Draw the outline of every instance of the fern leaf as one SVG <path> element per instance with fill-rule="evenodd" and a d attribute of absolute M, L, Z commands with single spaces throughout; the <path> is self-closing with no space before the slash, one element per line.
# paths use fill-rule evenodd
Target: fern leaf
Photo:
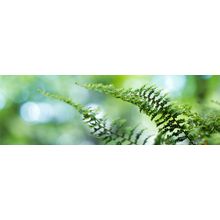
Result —
<path fill-rule="evenodd" d="M 141 137 L 143 136 L 144 132 L 147 129 L 144 129 L 137 131 L 137 127 L 136 127 L 132 129 L 130 127 L 126 127 L 125 124 L 125 120 L 116 120 L 111 123 L 107 123 L 110 121 L 105 117 L 98 117 L 98 112 L 95 110 L 91 108 L 86 107 L 80 104 L 77 104 L 70 99 L 62 96 L 53 94 L 40 90 L 38 91 L 45 96 L 59 100 L 66 103 L 66 104 L 70 105 L 79 112 L 82 116 L 85 123 L 89 126 L 91 133 L 92 134 L 103 141 L 106 144 L 113 144 L 120 145 L 125 144 L 129 145 L 146 144 L 148 139 L 148 138 L 145 137 L 144 142 L 140 142 Z"/>
<path fill-rule="evenodd" d="M 194 143 L 192 138 L 193 137 L 189 135 L 190 131 L 189 126 L 185 126 L 187 125 L 186 116 L 183 110 L 174 105 L 167 96 L 166 94 L 162 94 L 162 91 L 157 89 L 155 86 L 149 86 L 145 85 L 139 89 L 120 89 L 116 88 L 112 85 L 94 84 L 86 84 L 82 85 L 79 85 L 85 88 L 100 92 L 120 99 L 124 101 L 128 102 L 137 106 L 141 112 L 143 112 L 151 118 L 156 124 L 159 130 L 159 134 L 157 135 L 161 138 L 157 139 L 157 143 L 176 143 L 180 141 L 188 140 L 190 144 Z M 173 136 L 177 136 L 174 139 Z M 159 139 L 161 142 L 158 142 Z M 174 131 L 178 130 L 178 132 Z"/>

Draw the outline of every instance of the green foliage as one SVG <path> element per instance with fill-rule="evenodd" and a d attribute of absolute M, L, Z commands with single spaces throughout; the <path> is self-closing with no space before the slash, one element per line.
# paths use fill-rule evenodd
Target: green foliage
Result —
<path fill-rule="evenodd" d="M 154 121 L 159 129 L 159 133 L 156 139 L 156 143 L 161 144 L 174 144 L 178 142 L 184 141 L 185 139 L 189 140 L 192 145 L 193 143 L 189 136 L 189 129 L 187 128 L 185 118 L 180 116 L 182 116 L 184 112 L 182 108 L 176 108 L 178 107 L 173 105 L 169 99 L 166 94 L 162 94 L 162 91 L 153 86 L 149 86 L 145 85 L 139 89 L 116 89 L 113 85 L 93 84 L 85 84 L 87 85 L 82 85 L 83 87 L 108 94 L 127 102 L 131 103 L 139 107 L 141 113 L 143 112 L 150 117 L 150 119 Z"/>
<path fill-rule="evenodd" d="M 115 144 L 119 145 L 124 144 L 135 145 L 139 144 L 144 145 L 147 141 L 150 136 L 143 136 L 145 133 L 146 129 L 141 129 L 137 126 L 133 128 L 124 126 L 126 124 L 125 120 L 116 120 L 112 122 L 106 118 L 106 116 L 101 117 L 98 110 L 83 106 L 79 104 L 74 103 L 71 99 L 58 95 L 53 94 L 39 90 L 43 95 L 62 101 L 70 105 L 74 108 L 82 115 L 84 122 L 88 125 L 90 129 L 92 134 L 101 140 L 106 144 Z"/>
<path fill-rule="evenodd" d="M 177 144 L 181 143 L 190 144 L 209 144 L 210 138 L 212 135 L 220 134 L 220 116 L 219 111 L 202 114 L 192 112 L 189 106 L 183 105 L 179 105 L 171 101 L 163 91 L 154 86 L 145 85 L 138 89 L 131 89 L 117 88 L 112 85 L 96 84 L 83 84 L 82 87 L 109 95 L 137 106 L 139 110 L 149 117 L 156 125 L 158 132 L 155 136 L 154 141 L 155 144 Z M 148 140 L 150 136 L 146 129 L 126 127 L 126 123 L 122 120 L 116 120 L 112 122 L 105 117 L 99 117 L 99 111 L 74 103 L 71 99 L 64 97 L 43 92 L 40 92 L 45 95 L 62 101 L 74 107 L 83 117 L 84 122 L 90 127 L 91 133 L 100 139 L 106 144 L 147 144 Z"/>
<path fill-rule="evenodd" d="M 189 125 L 193 128 L 191 132 L 192 135 L 195 140 L 195 144 L 212 144 L 212 139 L 219 139 L 218 144 L 220 143 L 220 139 L 215 135 L 220 134 L 220 111 L 217 111 L 213 109 L 207 108 L 203 108 L 201 114 L 196 113 L 192 113 L 188 115 L 190 116 L 188 120 Z M 216 138 L 211 138 L 212 136 Z"/>

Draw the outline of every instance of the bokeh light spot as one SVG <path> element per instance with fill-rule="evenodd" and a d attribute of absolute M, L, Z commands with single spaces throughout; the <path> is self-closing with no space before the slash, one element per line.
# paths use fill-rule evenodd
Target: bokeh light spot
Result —
<path fill-rule="evenodd" d="M 40 103 L 28 102 L 22 105 L 20 110 L 20 114 L 23 120 L 27 122 L 32 122 L 45 123 L 51 120 L 54 114 L 53 109 L 49 104 L 45 103 Z"/>
<path fill-rule="evenodd" d="M 162 88 L 167 92 L 174 96 L 176 96 L 180 95 L 182 90 L 183 90 L 186 83 L 186 77 L 183 75 L 170 76 L 166 75 L 168 76 L 158 76 L 154 78 L 153 82 L 158 86 Z"/>

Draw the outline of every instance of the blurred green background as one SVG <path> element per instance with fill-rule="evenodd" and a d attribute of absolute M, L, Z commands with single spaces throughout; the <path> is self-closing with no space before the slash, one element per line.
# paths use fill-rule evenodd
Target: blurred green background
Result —
<path fill-rule="evenodd" d="M 63 103 L 45 97 L 38 93 L 37 89 L 42 89 L 72 98 L 76 102 L 89 106 L 100 106 L 103 112 L 113 119 L 122 118 L 127 119 L 129 124 L 132 125 L 140 123 L 152 130 L 152 133 L 156 132 L 155 126 L 147 117 L 139 114 L 138 109 L 130 104 L 121 101 L 108 96 L 84 89 L 74 84 L 75 82 L 84 83 L 97 83 L 114 84 L 115 86 L 129 88 L 127 87 L 137 88 L 145 84 L 154 84 L 167 91 L 172 99 L 181 103 L 191 105 L 194 111 L 201 111 L 201 106 L 206 107 L 220 108 L 213 101 L 220 101 L 220 76 L 215 75 L 191 76 L 178 75 L 168 76 L 160 76 L 154 75 L 150 76 L 126 75 L 102 75 L 91 75 L 87 76 L 83 75 L 77 76 L 49 76 L 27 75 L 25 76 L 0 76 L 0 144 L 98 144 L 97 140 L 90 135 L 79 114 L 71 107 Z"/>

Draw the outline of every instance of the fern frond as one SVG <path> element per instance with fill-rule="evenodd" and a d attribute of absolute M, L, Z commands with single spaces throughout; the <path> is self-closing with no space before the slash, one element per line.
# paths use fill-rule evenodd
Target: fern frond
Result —
<path fill-rule="evenodd" d="M 162 94 L 162 91 L 153 86 L 149 86 L 145 85 L 139 89 L 122 89 L 117 88 L 112 85 L 96 84 L 85 84 L 83 85 L 79 85 L 85 88 L 100 92 L 114 97 L 130 103 L 135 105 L 140 108 L 138 109 L 142 112 L 149 116 L 151 120 L 155 122 L 158 128 L 159 132 L 157 140 L 157 143 L 164 144 L 173 144 L 184 141 L 184 140 L 188 140 L 190 144 L 193 144 L 193 137 L 190 133 L 190 128 L 187 124 L 186 117 L 188 117 L 184 114 L 184 110 L 174 105 L 167 96 L 166 94 Z"/>
<path fill-rule="evenodd" d="M 98 117 L 98 111 L 94 109 L 87 107 L 84 106 L 80 104 L 77 104 L 70 99 L 63 96 L 58 95 L 49 93 L 41 90 L 38 91 L 45 96 L 59 100 L 66 103 L 66 104 L 70 105 L 80 113 L 85 123 L 89 126 L 91 133 L 106 144 L 127 145 L 133 145 L 142 144 L 140 145 L 146 144 L 148 139 L 151 136 L 146 136 L 146 132 L 145 134 L 146 129 L 141 129 L 141 130 L 136 127 L 134 128 L 126 127 L 125 124 L 125 120 L 116 120 L 111 123 L 110 122 L 105 116 L 103 117 Z M 144 135 L 144 140 L 143 138 Z"/>

